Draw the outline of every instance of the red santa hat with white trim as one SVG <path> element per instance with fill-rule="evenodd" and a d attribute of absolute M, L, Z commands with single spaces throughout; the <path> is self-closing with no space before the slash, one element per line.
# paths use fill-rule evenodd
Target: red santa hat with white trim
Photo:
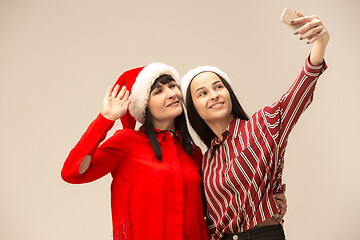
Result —
<path fill-rule="evenodd" d="M 142 124 L 146 123 L 145 122 L 145 112 L 148 102 L 150 91 L 153 84 L 160 76 L 165 75 L 170 75 L 174 79 L 176 83 L 180 85 L 180 77 L 178 73 L 175 68 L 159 62 L 155 62 L 145 66 L 141 67 L 132 69 L 125 72 L 120 76 L 114 86 L 118 85 L 126 87 L 130 94 L 129 98 L 131 102 L 130 103 L 129 108 L 125 115 L 120 118 L 123 128 L 127 128 L 134 129 L 137 121 Z"/>

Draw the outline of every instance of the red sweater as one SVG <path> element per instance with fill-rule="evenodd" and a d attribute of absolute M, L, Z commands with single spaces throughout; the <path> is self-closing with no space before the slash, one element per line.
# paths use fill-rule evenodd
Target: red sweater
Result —
<path fill-rule="evenodd" d="M 154 239 L 158 240 L 165 239 L 187 240 L 208 239 L 205 222 L 200 191 L 200 176 L 201 152 L 196 148 L 191 158 L 185 151 L 180 142 L 167 131 L 156 134 L 161 147 L 163 158 L 161 162 L 156 159 L 150 142 L 143 129 L 140 132 L 128 129 L 118 131 L 99 147 L 100 143 L 105 139 L 107 133 L 112 127 L 114 123 L 100 115 L 93 121 L 76 146 L 72 149 L 64 164 L 61 175 L 66 182 L 78 184 L 90 182 L 100 178 L 111 172 L 113 179 L 111 186 L 111 200 L 113 227 L 113 239 L 120 240 L 127 239 Z M 85 173 L 79 175 L 79 167 L 82 160 L 87 155 L 91 155 L 91 164 Z"/>

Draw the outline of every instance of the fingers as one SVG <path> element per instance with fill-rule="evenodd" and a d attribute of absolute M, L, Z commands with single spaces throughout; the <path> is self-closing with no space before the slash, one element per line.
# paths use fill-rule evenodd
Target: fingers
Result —
<path fill-rule="evenodd" d="M 287 209 L 285 208 L 280 208 L 280 213 L 279 213 L 282 218 L 284 217 L 287 211 Z"/>
<path fill-rule="evenodd" d="M 322 26 L 322 24 L 320 20 L 318 19 L 313 19 L 313 20 L 308 22 L 304 25 L 298 29 L 297 30 L 295 33 L 296 34 L 304 34 L 306 33 L 310 30 L 319 26 Z"/>
<path fill-rule="evenodd" d="M 286 205 L 287 201 L 285 194 L 286 188 L 286 184 L 284 184 L 281 186 L 281 190 L 278 193 L 274 194 L 274 199 L 277 201 L 281 201 L 285 203 Z"/>
<path fill-rule="evenodd" d="M 281 200 L 279 200 L 275 198 L 276 203 L 280 210 L 280 213 L 281 217 L 285 217 L 283 216 L 285 215 L 287 210 L 287 206 L 286 202 L 285 202 Z"/>
<path fill-rule="evenodd" d="M 287 207 L 287 200 L 285 194 L 286 188 L 286 184 L 284 184 L 281 186 L 281 190 L 276 194 L 274 194 L 274 198 L 276 203 L 280 210 L 280 213 L 278 213 L 282 216 L 280 217 L 284 217 L 285 213 L 286 215 Z"/>
<path fill-rule="evenodd" d="M 319 38 L 327 33 L 327 30 L 324 28 L 321 30 L 322 31 L 312 36 L 307 43 L 310 44 L 318 40 Z"/>
<path fill-rule="evenodd" d="M 126 90 L 124 95 L 120 100 L 120 105 L 123 107 L 121 108 L 128 109 L 129 105 L 131 101 L 127 98 L 129 98 L 129 92 L 130 91 Z"/>
<path fill-rule="evenodd" d="M 279 201 L 283 201 L 285 204 L 287 200 L 285 195 L 282 193 L 278 193 L 280 194 L 274 194 L 274 199 Z"/>
<path fill-rule="evenodd" d="M 303 17 L 305 16 L 301 13 L 297 11 L 295 11 L 296 15 L 298 15 L 299 17 Z"/>
<path fill-rule="evenodd" d="M 124 90 L 124 93 L 121 95 L 124 95 L 119 97 L 120 93 L 118 96 L 119 99 L 122 103 L 123 104 L 127 103 L 125 102 L 128 101 L 129 95 L 129 91 L 125 89 L 121 89 L 123 90 L 122 91 Z"/>
<path fill-rule="evenodd" d="M 111 98 L 115 98 L 117 94 L 120 87 L 119 85 L 116 85 L 112 91 L 110 96 Z"/>
<path fill-rule="evenodd" d="M 297 34 L 301 34 L 301 36 L 299 39 L 299 40 L 308 39 L 308 44 L 315 42 L 321 36 L 326 33 L 326 29 L 323 25 L 321 21 L 316 16 L 312 16 L 308 17 L 304 17 L 299 19 L 306 20 L 311 20 L 297 30 L 294 34 L 297 35 Z"/>
<path fill-rule="evenodd" d="M 316 17 L 318 16 L 309 16 L 305 17 L 301 17 L 297 19 L 292 20 L 291 23 L 293 25 L 298 25 L 302 27 L 298 28 L 294 34 L 296 35 L 298 34 L 302 34 L 302 35 L 306 33 L 311 29 L 318 26 L 322 25 L 322 22 Z M 299 39 L 301 40 L 306 38 L 304 37 L 303 37 Z"/>
<path fill-rule="evenodd" d="M 286 208 L 286 203 L 282 200 L 276 199 L 275 197 L 275 199 L 277 206 L 279 206 L 281 208 Z"/>
<path fill-rule="evenodd" d="M 121 86 L 117 85 L 116 85 L 111 92 L 111 87 L 112 89 L 111 85 L 107 91 L 107 96 L 114 99 L 121 100 L 125 97 L 123 96 L 127 96 L 125 100 L 129 97 L 129 93 L 126 89 L 126 86 L 123 86 L 119 92 L 120 87 Z"/>
<path fill-rule="evenodd" d="M 318 26 L 316 27 L 315 27 L 309 30 L 303 34 L 302 34 L 301 38 L 304 39 L 305 39 L 305 38 L 310 40 L 312 38 L 319 34 L 323 29 L 323 27 L 322 26 Z"/>
<path fill-rule="evenodd" d="M 123 99 L 124 96 L 126 92 L 129 92 L 127 91 L 125 86 L 123 86 L 120 91 L 117 95 L 116 98 L 119 100 Z"/>
<path fill-rule="evenodd" d="M 314 19 L 318 19 L 319 18 L 315 15 L 311 16 L 303 16 L 296 19 L 293 19 L 291 22 L 291 24 L 295 24 L 293 25 L 299 24 L 303 24 L 313 21 Z"/>
<path fill-rule="evenodd" d="M 278 201 L 276 201 L 276 203 L 280 210 L 280 213 L 281 217 L 285 217 L 284 216 L 286 213 L 287 209 L 287 205 L 285 203 Z"/>
<path fill-rule="evenodd" d="M 106 96 L 110 97 L 111 95 L 112 90 L 112 86 L 110 85 L 107 90 L 106 92 Z"/>

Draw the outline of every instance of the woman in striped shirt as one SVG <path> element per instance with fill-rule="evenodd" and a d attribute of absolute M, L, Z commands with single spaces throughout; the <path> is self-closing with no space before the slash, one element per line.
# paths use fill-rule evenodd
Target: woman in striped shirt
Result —
<path fill-rule="evenodd" d="M 304 17 L 301 13 L 296 14 L 300 17 L 290 23 L 295 24 L 305 24 L 294 33 L 302 35 L 300 39 L 308 39 L 307 43 L 315 43 L 298 78 L 280 100 L 258 111 L 250 117 L 245 113 L 232 90 L 230 81 L 226 74 L 217 68 L 208 66 L 198 67 L 189 71 L 182 79 L 182 88 L 190 122 L 194 129 L 208 148 L 203 158 L 202 168 L 205 193 L 209 215 L 211 221 L 209 228 L 212 239 L 285 239 L 279 215 L 280 210 L 275 201 L 274 196 L 281 188 L 284 154 L 289 134 L 301 114 L 311 102 L 318 77 L 327 68 L 323 59 L 326 47 L 329 40 L 329 35 L 322 23 L 316 16 Z"/>

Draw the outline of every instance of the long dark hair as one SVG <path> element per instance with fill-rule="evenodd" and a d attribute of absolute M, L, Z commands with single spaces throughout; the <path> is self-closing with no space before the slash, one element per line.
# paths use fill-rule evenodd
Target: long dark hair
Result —
<path fill-rule="evenodd" d="M 194 143 L 189 133 L 184 112 L 184 110 L 180 115 L 175 118 L 175 130 L 179 131 L 181 139 L 181 143 L 188 155 L 191 156 L 193 152 L 193 145 Z M 148 108 L 146 108 L 145 113 L 145 122 L 144 124 L 145 128 L 145 132 L 149 139 L 152 145 L 154 152 L 156 158 L 160 161 L 162 160 L 162 153 L 161 148 L 156 136 L 156 132 L 154 131 L 154 127 L 151 121 L 150 112 Z M 175 80 L 169 75 L 163 75 L 156 79 L 151 88 L 150 94 L 159 84 L 163 85 Z"/>
<path fill-rule="evenodd" d="M 191 81 L 186 93 L 186 101 L 187 113 L 189 121 L 192 127 L 202 140 L 208 148 L 210 148 L 211 142 L 214 137 L 215 137 L 215 133 L 211 129 L 200 116 L 196 110 L 192 98 L 190 89 Z M 229 92 L 232 104 L 232 112 L 235 118 L 239 118 L 243 120 L 249 120 L 249 118 L 242 107 L 237 98 L 234 92 L 228 82 L 224 78 L 219 75 L 215 73 L 220 79 L 226 88 Z"/>

